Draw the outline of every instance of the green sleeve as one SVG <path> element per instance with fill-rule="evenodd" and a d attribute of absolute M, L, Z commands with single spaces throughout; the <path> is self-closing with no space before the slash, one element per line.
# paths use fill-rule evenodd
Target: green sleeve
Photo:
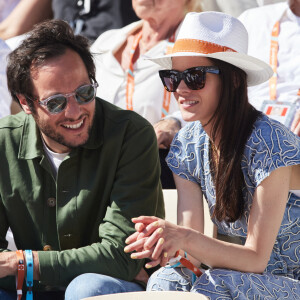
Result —
<path fill-rule="evenodd" d="M 140 270 L 144 262 L 143 260 L 132 260 L 129 254 L 124 253 L 125 239 L 135 231 L 131 218 L 143 215 L 155 215 L 164 218 L 164 208 L 163 199 L 160 181 L 160 165 L 156 137 L 152 126 L 146 125 L 137 129 L 132 126 L 126 131 L 121 149 L 114 149 L 114 151 L 120 151 L 119 160 L 113 187 L 110 196 L 110 204 L 107 208 L 106 213 L 99 227 L 99 242 L 81 248 L 58 251 L 38 252 L 40 265 L 41 283 L 55 285 L 65 285 L 75 277 L 81 274 L 90 272 L 104 274 L 109 276 L 116 277 L 129 281 L 133 280 Z"/>

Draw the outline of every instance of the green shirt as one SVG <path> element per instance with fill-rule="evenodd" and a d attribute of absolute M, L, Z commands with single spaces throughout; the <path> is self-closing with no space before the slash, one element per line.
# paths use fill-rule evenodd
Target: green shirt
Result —
<path fill-rule="evenodd" d="M 164 217 L 163 197 L 159 178 L 160 168 L 156 138 L 153 128 L 147 121 L 134 112 L 122 110 L 100 99 L 96 99 L 95 118 L 88 142 L 83 146 L 73 149 L 60 165 L 56 178 L 44 150 L 41 138 L 34 119 L 22 112 L 16 115 L 0 119 L 0 251 L 7 251 L 7 242 L 5 238 L 8 227 L 11 227 L 17 248 L 37 250 L 40 264 L 40 284 L 38 289 L 43 289 L 43 285 L 56 286 L 66 286 L 75 276 L 88 272 L 104 274 L 126 280 L 132 281 L 142 267 L 143 261 L 130 259 L 130 254 L 124 253 L 125 239 L 135 231 L 131 218 L 142 215 L 153 215 Z M 15 288 L 15 278 L 0 279 L 0 288 Z M 44 245 L 51 245 L 51 251 L 43 251 Z"/>

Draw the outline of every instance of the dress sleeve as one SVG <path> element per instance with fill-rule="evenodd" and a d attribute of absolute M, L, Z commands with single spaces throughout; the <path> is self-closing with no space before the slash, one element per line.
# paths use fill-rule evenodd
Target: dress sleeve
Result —
<path fill-rule="evenodd" d="M 261 182 L 271 174 L 271 172 L 281 167 L 290 166 L 300 164 L 300 138 L 294 134 L 282 124 L 276 121 L 264 119 L 259 127 L 255 127 L 245 146 L 244 156 L 242 160 L 242 169 L 245 176 L 251 182 L 247 182 L 256 188 Z"/>
<path fill-rule="evenodd" d="M 204 136 L 200 124 L 195 122 L 196 123 L 189 124 L 179 131 L 174 138 L 168 155 L 166 159 L 168 165 L 172 172 L 184 179 L 198 183 L 200 179 L 200 175 L 199 169 L 201 165 L 202 157 L 203 144 Z"/>

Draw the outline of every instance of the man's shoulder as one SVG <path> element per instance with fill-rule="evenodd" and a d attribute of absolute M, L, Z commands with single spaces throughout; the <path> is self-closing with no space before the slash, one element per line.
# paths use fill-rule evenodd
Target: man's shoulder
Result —
<path fill-rule="evenodd" d="M 21 112 L 15 115 L 11 115 L 4 117 L 0 119 L 0 130 L 10 129 L 14 129 L 19 128 L 23 126 L 25 121 L 26 115 L 24 112 Z"/>

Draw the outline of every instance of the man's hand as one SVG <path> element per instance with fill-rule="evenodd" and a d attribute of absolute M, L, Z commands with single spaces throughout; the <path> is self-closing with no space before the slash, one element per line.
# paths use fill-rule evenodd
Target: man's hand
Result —
<path fill-rule="evenodd" d="M 14 276 L 17 274 L 17 270 L 18 262 L 16 252 L 2 252 L 4 253 L 0 253 L 0 278 L 3 278 L 7 276 Z"/>
<path fill-rule="evenodd" d="M 291 127 L 291 131 L 297 135 L 300 136 L 300 108 L 296 113 L 293 121 Z"/>
<path fill-rule="evenodd" d="M 181 126 L 180 121 L 174 118 L 169 118 L 162 120 L 155 124 L 154 123 L 154 128 L 157 138 L 159 148 L 164 149 L 168 149 L 175 135 L 181 128 Z"/>

